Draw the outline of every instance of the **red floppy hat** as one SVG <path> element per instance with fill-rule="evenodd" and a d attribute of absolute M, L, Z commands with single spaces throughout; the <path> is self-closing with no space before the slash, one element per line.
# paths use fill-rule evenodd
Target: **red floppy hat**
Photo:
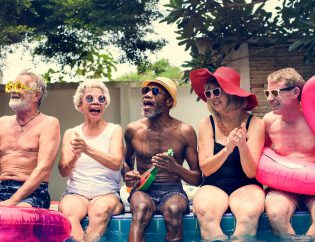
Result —
<path fill-rule="evenodd" d="M 232 95 L 235 95 L 241 97 L 246 97 L 248 102 L 247 107 L 246 105 L 246 110 L 251 110 L 256 107 L 258 103 L 256 95 L 245 90 L 240 87 L 240 74 L 232 68 L 226 67 L 219 67 L 213 74 L 206 68 L 196 69 L 191 71 L 189 75 L 191 80 L 192 86 L 195 92 L 202 100 L 206 102 L 207 100 L 204 94 L 204 86 L 207 80 L 212 77 L 216 79 L 218 83 L 225 93 Z"/>

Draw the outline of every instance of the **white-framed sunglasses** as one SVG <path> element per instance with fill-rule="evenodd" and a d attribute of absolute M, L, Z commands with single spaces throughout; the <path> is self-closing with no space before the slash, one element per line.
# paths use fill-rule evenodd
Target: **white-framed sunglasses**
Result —
<path fill-rule="evenodd" d="M 211 89 L 204 91 L 204 94 L 207 99 L 210 99 L 212 95 L 215 97 L 220 97 L 222 93 L 222 91 L 220 87 L 216 87 L 218 88 Z"/>

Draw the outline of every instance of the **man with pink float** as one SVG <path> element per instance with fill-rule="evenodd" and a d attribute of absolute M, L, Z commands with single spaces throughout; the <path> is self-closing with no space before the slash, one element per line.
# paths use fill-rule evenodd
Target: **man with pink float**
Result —
<path fill-rule="evenodd" d="M 301 100 L 302 92 L 305 82 L 298 72 L 292 68 L 285 68 L 272 73 L 267 77 L 268 85 L 268 89 L 264 91 L 272 111 L 266 114 L 263 119 L 265 124 L 266 136 L 266 147 L 269 147 L 262 153 L 270 158 L 269 163 L 281 167 L 278 169 L 285 169 L 292 173 L 291 181 L 271 184 L 266 184 L 268 173 L 266 168 L 262 166 L 263 157 L 258 169 L 257 177 L 262 183 L 271 187 L 267 189 L 266 202 L 266 210 L 274 233 L 281 235 L 290 234 L 296 234 L 290 223 L 291 218 L 296 209 L 307 209 L 311 212 L 312 223 L 306 234 L 311 236 L 315 236 L 315 198 L 314 193 L 296 184 L 301 184 L 306 181 L 306 177 L 297 176 L 297 174 L 304 175 L 301 173 L 314 173 L 315 155 L 315 142 L 314 125 L 310 124 L 309 120 L 304 113 L 309 111 L 302 108 Z M 305 96 L 305 104 L 305 108 L 309 102 L 309 98 Z M 281 174 L 274 175 L 275 179 L 281 179 Z M 288 170 L 285 166 L 291 162 L 291 166 Z M 280 160 L 285 161 L 291 161 L 281 164 Z M 294 178 L 292 174 L 296 174 Z"/>

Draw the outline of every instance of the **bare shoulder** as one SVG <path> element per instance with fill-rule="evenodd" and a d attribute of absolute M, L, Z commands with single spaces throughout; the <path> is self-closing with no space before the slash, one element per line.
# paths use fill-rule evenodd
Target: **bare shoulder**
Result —
<path fill-rule="evenodd" d="M 4 116 L 0 117 L 0 124 L 2 124 L 2 125 L 7 123 L 14 119 L 14 115 L 10 115 L 12 116 Z"/>
<path fill-rule="evenodd" d="M 269 112 L 265 114 L 262 120 L 264 120 L 262 121 L 266 124 L 273 122 L 276 118 L 275 114 L 272 113 L 274 112 Z"/>
<path fill-rule="evenodd" d="M 201 128 L 205 128 L 205 127 L 209 128 L 209 126 L 210 120 L 208 116 L 207 116 L 203 118 L 202 118 L 200 122 L 199 123 L 199 127 L 198 125 L 199 129 Z"/>
<path fill-rule="evenodd" d="M 176 126 L 176 129 L 180 130 L 180 134 L 188 138 L 190 138 L 197 135 L 196 134 L 196 133 L 193 127 L 189 124 L 188 124 L 176 119 L 174 119 L 174 121 L 173 125 Z"/>
<path fill-rule="evenodd" d="M 252 126 L 256 126 L 254 127 L 260 126 L 260 127 L 264 125 L 264 121 L 260 118 L 256 116 L 252 116 L 252 118 L 250 123 Z"/>
<path fill-rule="evenodd" d="M 125 137 L 132 137 L 134 133 L 140 129 L 146 128 L 147 126 L 146 120 L 147 119 L 143 118 L 128 124 L 125 130 Z"/>
<path fill-rule="evenodd" d="M 55 117 L 43 114 L 42 113 L 42 118 L 41 123 L 43 128 L 52 129 L 57 129 L 55 128 L 59 129 L 60 128 L 60 124 L 59 120 Z"/>

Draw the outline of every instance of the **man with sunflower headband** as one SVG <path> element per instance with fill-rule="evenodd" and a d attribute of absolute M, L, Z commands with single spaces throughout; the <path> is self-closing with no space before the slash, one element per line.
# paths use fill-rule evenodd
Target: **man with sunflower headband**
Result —
<path fill-rule="evenodd" d="M 0 206 L 21 206 L 30 207 L 49 208 L 50 202 L 50 196 L 48 192 L 48 182 L 55 160 L 60 140 L 60 127 L 59 122 L 56 118 L 45 115 L 39 111 L 40 104 L 46 92 L 46 84 L 41 77 L 26 70 L 19 74 L 15 81 L 6 84 L 5 91 L 10 94 L 10 98 L 9 105 L 15 113 L 15 115 L 0 117 Z"/>

